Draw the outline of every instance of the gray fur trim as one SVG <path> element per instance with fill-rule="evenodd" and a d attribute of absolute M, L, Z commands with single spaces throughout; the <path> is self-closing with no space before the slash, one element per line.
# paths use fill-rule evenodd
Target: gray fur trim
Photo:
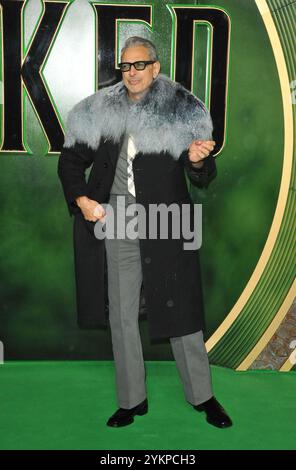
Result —
<path fill-rule="evenodd" d="M 181 153 L 188 148 L 191 142 L 196 139 L 205 140 L 212 139 L 212 121 L 209 113 L 202 102 L 182 86 L 161 73 L 153 82 L 147 94 L 139 101 L 131 105 L 123 81 L 100 90 L 77 103 L 68 114 L 64 147 L 69 148 L 77 142 L 85 143 L 92 149 L 97 149 L 102 138 L 111 140 L 116 143 L 120 141 L 121 136 L 126 132 L 133 135 L 138 152 L 150 153 L 168 152 L 177 160 Z"/>

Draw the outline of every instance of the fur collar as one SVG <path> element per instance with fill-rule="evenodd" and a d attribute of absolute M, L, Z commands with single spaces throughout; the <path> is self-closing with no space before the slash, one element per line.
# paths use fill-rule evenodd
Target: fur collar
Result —
<path fill-rule="evenodd" d="M 152 84 L 147 94 L 138 102 L 131 104 L 127 96 L 126 88 L 122 81 L 114 85 L 100 90 L 84 99 L 75 105 L 69 113 L 67 121 L 64 147 L 71 147 L 77 142 L 85 143 L 94 150 L 98 148 L 101 138 L 110 139 L 115 143 L 119 142 L 125 131 L 133 136 L 138 152 L 150 153 L 168 152 L 177 160 L 182 152 L 186 150 L 193 139 L 211 139 L 212 123 L 210 115 L 202 102 L 182 86 L 161 73 Z"/>

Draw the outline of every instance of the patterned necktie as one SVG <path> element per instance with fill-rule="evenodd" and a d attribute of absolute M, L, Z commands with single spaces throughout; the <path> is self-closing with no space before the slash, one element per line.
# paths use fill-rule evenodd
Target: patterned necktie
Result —
<path fill-rule="evenodd" d="M 130 134 L 128 139 L 127 160 L 127 180 L 128 190 L 135 198 L 135 187 L 134 183 L 133 166 L 132 166 L 134 158 L 136 154 L 136 149 L 134 141 L 131 135 Z"/>

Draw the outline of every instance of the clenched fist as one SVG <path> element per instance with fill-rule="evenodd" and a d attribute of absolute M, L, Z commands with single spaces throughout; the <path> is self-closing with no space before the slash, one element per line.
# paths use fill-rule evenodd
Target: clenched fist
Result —
<path fill-rule="evenodd" d="M 104 209 L 101 204 L 94 200 L 90 199 L 86 196 L 81 196 L 77 198 L 76 197 L 76 201 L 78 206 L 81 210 L 84 217 L 87 221 L 95 222 L 99 220 L 102 222 L 106 221 L 105 220 L 104 218 L 106 214 Z"/>
<path fill-rule="evenodd" d="M 209 156 L 210 152 L 213 151 L 213 150 L 216 143 L 215 141 L 208 140 L 210 141 L 204 141 L 196 140 L 191 143 L 191 144 L 189 148 L 189 160 L 198 168 L 203 166 L 203 159 Z"/>

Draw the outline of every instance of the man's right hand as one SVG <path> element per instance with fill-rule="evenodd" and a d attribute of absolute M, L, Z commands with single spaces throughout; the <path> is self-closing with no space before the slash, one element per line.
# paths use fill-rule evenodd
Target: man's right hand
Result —
<path fill-rule="evenodd" d="M 81 196 L 77 198 L 76 197 L 76 202 L 82 213 L 84 217 L 87 221 L 95 222 L 103 219 L 106 214 L 105 215 L 105 210 L 97 201 L 90 199 L 86 196 Z M 94 215 L 94 210 L 95 212 L 96 215 Z"/>

